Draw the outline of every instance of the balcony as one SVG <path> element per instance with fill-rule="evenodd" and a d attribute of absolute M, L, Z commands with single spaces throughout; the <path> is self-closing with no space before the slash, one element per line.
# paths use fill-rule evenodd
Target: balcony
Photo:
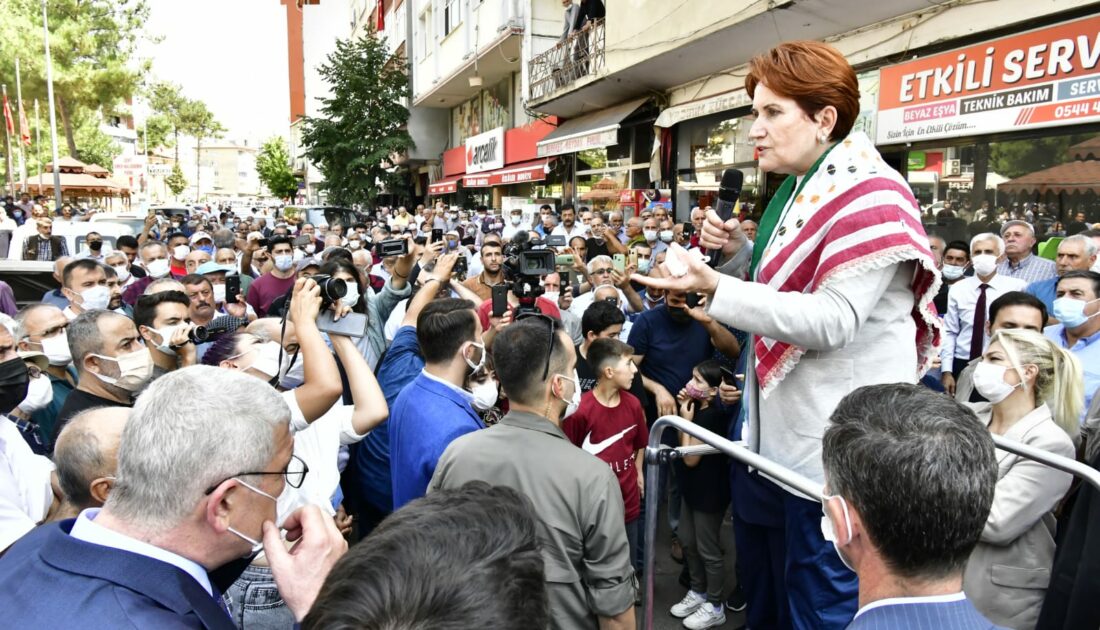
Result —
<path fill-rule="evenodd" d="M 605 19 L 593 20 L 591 25 L 573 33 L 566 39 L 545 52 L 534 57 L 529 63 L 530 89 L 530 98 L 534 101 L 540 100 L 561 89 L 569 88 L 581 78 L 592 75 L 598 75 L 605 65 Z"/>

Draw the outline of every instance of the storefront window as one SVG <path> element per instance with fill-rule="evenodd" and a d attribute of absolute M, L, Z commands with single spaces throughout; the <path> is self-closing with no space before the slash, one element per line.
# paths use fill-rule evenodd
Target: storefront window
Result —
<path fill-rule="evenodd" d="M 452 124 L 453 146 L 461 146 L 468 138 L 499 127 L 512 128 L 512 89 L 511 78 L 507 77 L 492 87 L 480 91 L 478 95 L 452 109 Z"/>
<path fill-rule="evenodd" d="M 1008 219 L 1020 218 L 1033 222 L 1039 237 L 1062 235 L 1067 229 L 1072 233 L 1080 230 L 1080 224 L 1100 222 L 1100 133 L 1059 133 L 1049 130 L 1033 137 L 991 142 L 979 142 L 966 145 L 931 147 L 908 151 L 907 157 L 907 178 L 929 222 L 935 222 L 941 230 L 951 225 L 958 233 L 950 236 L 964 239 Z"/>
<path fill-rule="evenodd" d="M 742 192 L 742 206 L 749 211 L 758 194 L 758 172 L 754 159 L 754 146 L 748 134 L 753 122 L 751 117 L 726 114 L 685 122 L 679 126 L 677 143 L 679 156 L 688 156 L 687 164 L 680 158 L 677 171 L 677 206 L 686 217 L 687 210 L 695 206 L 705 207 L 716 203 L 718 190 L 724 170 L 731 168 L 741 169 L 745 176 Z"/>

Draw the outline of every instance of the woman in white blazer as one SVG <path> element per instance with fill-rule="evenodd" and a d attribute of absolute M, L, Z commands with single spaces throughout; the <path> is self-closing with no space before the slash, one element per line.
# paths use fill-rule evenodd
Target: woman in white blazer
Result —
<path fill-rule="evenodd" d="M 997 450 L 999 469 L 993 504 L 980 541 L 970 557 L 964 576 L 964 591 L 978 609 L 994 623 L 1019 630 L 1034 629 L 1050 577 L 1055 548 L 1056 523 L 1052 511 L 1071 485 L 1071 475 L 1008 452 Z M 1078 429 L 1078 419 L 1084 399 L 1081 367 L 1075 356 L 1036 332 L 1018 329 L 996 331 L 974 374 L 974 386 L 990 402 L 970 405 L 992 433 L 1072 459 L 1075 454 L 1073 439 Z"/>

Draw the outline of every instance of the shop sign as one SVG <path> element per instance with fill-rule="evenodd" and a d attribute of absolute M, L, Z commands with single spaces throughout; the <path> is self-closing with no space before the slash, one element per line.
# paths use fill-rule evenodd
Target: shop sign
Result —
<path fill-rule="evenodd" d="M 504 164 L 504 127 L 499 127 L 490 131 L 466 139 L 466 173 L 476 173 L 501 168 Z"/>
<path fill-rule="evenodd" d="M 524 183 L 543 180 L 546 176 L 545 167 L 547 160 L 534 165 L 516 168 L 503 169 L 495 172 L 463 177 L 463 186 L 467 188 L 474 187 L 486 187 Z"/>
<path fill-rule="evenodd" d="M 669 128 L 684 121 L 751 105 L 752 101 L 745 90 L 741 89 L 692 102 L 674 106 L 667 108 L 660 113 L 654 124 L 655 127 Z"/>
<path fill-rule="evenodd" d="M 439 182 L 429 185 L 429 195 L 440 195 L 454 193 L 457 191 L 457 179 L 455 180 Z"/>
<path fill-rule="evenodd" d="M 908 160 L 907 171 L 918 171 L 923 170 L 926 166 L 926 154 L 922 151 L 910 151 L 908 154 Z"/>
<path fill-rule="evenodd" d="M 876 143 L 892 144 L 1093 122 L 1100 121 L 1100 15 L 1030 31 L 881 69 Z"/>
<path fill-rule="evenodd" d="M 589 149 L 611 146 L 618 142 L 618 124 L 613 128 L 573 137 L 539 143 L 537 149 L 537 157 L 545 157 L 573 153 Z"/>

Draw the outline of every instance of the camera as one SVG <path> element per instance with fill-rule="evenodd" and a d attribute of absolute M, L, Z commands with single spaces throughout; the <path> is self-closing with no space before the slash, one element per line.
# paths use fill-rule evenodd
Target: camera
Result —
<path fill-rule="evenodd" d="M 468 273 L 468 262 L 465 256 L 460 255 L 457 259 L 453 268 L 452 273 L 456 276 L 464 280 Z"/>
<path fill-rule="evenodd" d="M 519 231 L 504 248 L 504 260 L 503 265 L 506 279 L 512 282 L 511 290 L 521 304 L 516 310 L 516 316 L 525 312 L 539 312 L 535 303 L 537 298 L 544 292 L 541 283 L 541 277 L 556 272 L 556 259 L 555 252 L 544 245 L 538 240 L 532 240 L 527 231 Z"/>
<path fill-rule="evenodd" d="M 408 242 L 404 239 L 389 239 L 381 241 L 377 244 L 378 254 L 380 257 L 401 256 L 408 254 Z"/>
<path fill-rule="evenodd" d="M 190 342 L 196 345 L 206 342 L 210 336 L 210 331 L 204 326 L 196 325 L 188 333 L 188 338 Z"/>
<path fill-rule="evenodd" d="M 347 294 L 347 285 L 345 281 L 325 274 L 316 274 L 310 277 L 320 287 L 320 294 L 322 301 L 321 311 L 326 310 L 341 299 Z"/>

